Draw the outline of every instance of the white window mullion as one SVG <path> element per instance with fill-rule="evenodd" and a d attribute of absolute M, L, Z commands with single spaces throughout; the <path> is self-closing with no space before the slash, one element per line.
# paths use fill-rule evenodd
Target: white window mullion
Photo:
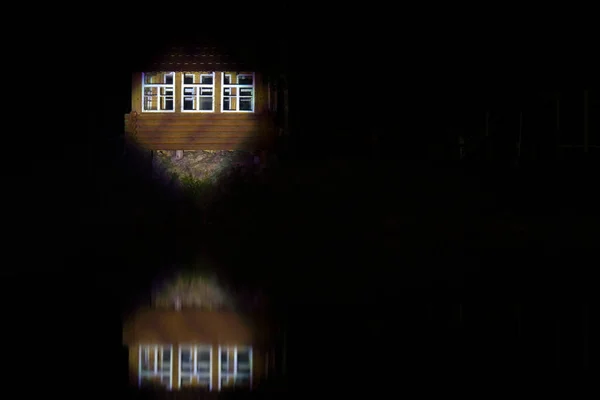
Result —
<path fill-rule="evenodd" d="M 237 86 L 236 89 L 236 95 L 237 93 L 236 100 L 236 111 L 239 112 L 240 110 L 240 105 L 241 91 L 239 86 Z"/>
<path fill-rule="evenodd" d="M 197 367 L 197 356 L 198 348 L 199 347 L 195 346 L 193 348 L 193 364 L 194 362 L 193 371 L 193 375 L 197 375 L 198 374 Z"/>
<path fill-rule="evenodd" d="M 253 367 L 253 361 L 252 363 L 253 357 L 253 352 L 251 347 L 249 350 L 249 385 L 250 389 L 252 389 L 252 385 Z"/>
<path fill-rule="evenodd" d="M 215 73 L 213 70 L 212 75 L 212 86 L 213 84 L 212 91 L 212 110 L 214 113 L 215 107 L 215 94 L 216 96 L 215 89 Z M 211 350 L 211 358 L 212 356 L 212 348 Z"/>
<path fill-rule="evenodd" d="M 235 346 L 234 349 L 233 371 L 233 382 L 234 386 L 235 386 L 237 379 L 237 364 L 238 366 L 237 359 L 237 346 Z"/>
<path fill-rule="evenodd" d="M 138 386 L 141 386 L 142 378 L 142 373 L 143 369 L 142 368 L 143 366 L 142 361 L 142 357 L 143 347 L 141 346 L 139 346 L 139 355 L 138 382 Z"/>
<path fill-rule="evenodd" d="M 221 91 L 220 95 L 221 99 L 220 103 L 220 111 L 222 112 L 225 110 L 223 109 L 224 105 L 225 94 L 224 81 L 225 73 L 222 72 L 220 73 L 221 77 Z M 220 347 L 219 349 L 219 361 L 220 359 Z"/>
<path fill-rule="evenodd" d="M 194 109 L 196 111 L 201 111 L 201 98 L 202 88 L 200 87 L 195 87 L 196 92 L 195 97 L 196 95 L 196 103 Z"/>
<path fill-rule="evenodd" d="M 221 360 L 222 350 L 221 346 L 218 346 L 218 389 L 220 392 L 222 385 L 222 364 Z"/>
<path fill-rule="evenodd" d="M 252 89 L 251 96 L 252 94 L 251 100 L 252 108 L 251 112 L 255 113 L 255 96 L 256 98 L 255 89 L 255 74 L 253 71 L 252 76 Z"/>
<path fill-rule="evenodd" d="M 212 391 L 213 384 L 212 382 L 213 374 L 212 370 L 214 369 L 212 368 L 213 362 L 213 349 L 212 345 L 209 349 L 209 390 Z M 214 81 L 214 75 L 213 77 L 213 83 Z M 214 106 L 213 104 L 213 108 L 214 110 Z"/>
<path fill-rule="evenodd" d="M 158 346 L 154 346 L 154 373 L 157 374 L 158 372 Z"/>
<path fill-rule="evenodd" d="M 180 72 L 179 74 L 181 75 L 181 102 L 180 111 L 182 111 L 182 113 L 185 109 L 185 100 L 186 102 L 185 93 L 185 73 Z M 181 351 L 178 353 L 180 354 L 180 358 L 179 358 L 181 361 Z"/>
<path fill-rule="evenodd" d="M 178 380 L 178 388 L 181 388 L 182 378 L 182 346 L 178 346 L 178 363 L 179 367 Z"/>
<path fill-rule="evenodd" d="M 173 350 L 172 346 L 169 346 L 169 351 L 170 349 L 169 355 L 170 353 L 169 367 L 170 365 L 169 372 L 169 390 L 173 389 L 172 388 L 173 372 L 172 374 L 173 364 Z M 174 89 L 173 91 L 173 96 L 174 94 Z M 174 82 L 174 78 L 173 76 L 173 80 Z M 174 98 L 173 101 L 174 103 Z"/>

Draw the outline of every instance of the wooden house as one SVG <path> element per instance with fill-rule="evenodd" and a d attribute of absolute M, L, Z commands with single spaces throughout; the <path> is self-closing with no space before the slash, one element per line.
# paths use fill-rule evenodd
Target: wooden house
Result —
<path fill-rule="evenodd" d="M 250 43 L 205 43 L 178 46 L 172 45 L 157 49 L 135 68 L 140 69 L 132 72 L 131 112 L 125 115 L 125 136 L 147 150 L 269 150 L 277 136 L 285 134 L 287 127 L 287 94 L 285 74 L 269 54 L 277 54 L 277 49 L 268 51 Z"/>
<path fill-rule="evenodd" d="M 192 389 L 217 392 L 231 390 L 248 390 L 266 386 L 267 375 L 276 376 L 275 360 L 280 352 L 278 341 L 281 329 L 277 330 L 273 319 L 268 317 L 265 299 L 254 289 L 236 290 L 226 289 L 219 283 L 205 276 L 181 274 L 172 279 L 158 279 L 152 294 L 152 305 L 141 305 L 125 319 L 123 329 L 123 343 L 127 347 L 130 384 L 134 387 L 157 387 L 169 390 Z"/>
<path fill-rule="evenodd" d="M 233 312 L 186 309 L 177 310 L 147 308 L 141 309 L 126 322 L 123 334 L 124 345 L 128 346 L 130 383 L 135 387 L 157 386 L 169 390 L 175 390 L 189 388 L 209 391 L 238 390 L 250 390 L 262 385 L 269 371 L 270 335 L 268 324 L 258 316 L 251 317 Z"/>

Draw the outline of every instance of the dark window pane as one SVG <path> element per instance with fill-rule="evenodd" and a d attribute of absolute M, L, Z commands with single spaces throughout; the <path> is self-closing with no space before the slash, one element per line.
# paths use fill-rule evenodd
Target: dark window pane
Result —
<path fill-rule="evenodd" d="M 224 84 L 230 84 L 231 82 L 230 76 L 229 75 L 225 75 L 224 78 Z"/>
<path fill-rule="evenodd" d="M 197 372 L 200 373 L 210 373 L 210 364 L 208 363 L 198 363 L 197 368 Z"/>
<path fill-rule="evenodd" d="M 209 362 L 210 362 L 210 352 L 208 351 L 199 351 L 198 354 L 198 361 Z"/>
<path fill-rule="evenodd" d="M 237 357 L 238 363 L 249 363 L 250 359 L 250 353 L 247 349 L 246 351 L 238 351 L 238 355 Z"/>
<path fill-rule="evenodd" d="M 247 111 L 251 111 L 252 109 L 252 103 L 251 99 L 240 99 L 240 110 Z"/>
<path fill-rule="evenodd" d="M 238 76 L 238 84 L 252 84 L 252 76 L 248 76 L 244 75 L 246 76 Z"/>
<path fill-rule="evenodd" d="M 165 83 L 168 84 L 173 84 L 173 75 L 166 75 L 165 78 Z"/>
<path fill-rule="evenodd" d="M 194 82 L 194 80 L 193 75 L 185 75 L 184 78 L 184 84 L 193 84 Z"/>
<path fill-rule="evenodd" d="M 211 76 L 202 76 L 202 80 L 201 83 L 204 84 L 213 84 L 213 77 Z"/>
<path fill-rule="evenodd" d="M 185 99 L 184 102 L 184 110 L 194 110 L 194 103 L 192 99 Z"/>
<path fill-rule="evenodd" d="M 210 98 L 201 98 L 200 101 L 201 110 L 208 110 L 208 111 L 212 109 L 212 99 Z"/>
<path fill-rule="evenodd" d="M 166 99 L 165 102 L 165 110 L 173 110 L 174 108 L 174 104 L 172 99 Z"/>
<path fill-rule="evenodd" d="M 187 350 L 183 350 L 181 354 L 181 360 L 184 362 L 191 362 L 191 358 L 192 354 L 191 351 Z"/>

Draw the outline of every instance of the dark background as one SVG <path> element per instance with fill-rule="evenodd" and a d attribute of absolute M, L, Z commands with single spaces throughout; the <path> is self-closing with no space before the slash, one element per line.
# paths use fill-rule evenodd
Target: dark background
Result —
<path fill-rule="evenodd" d="M 569 372 L 597 367 L 592 272 L 597 255 L 593 234 L 576 225 L 563 236 L 580 239 L 515 244 L 491 243 L 441 245 L 410 234 L 386 248 L 386 234 L 373 221 L 373 214 L 402 209 L 419 216 L 450 216 L 471 206 L 479 192 L 492 193 L 494 213 L 510 208 L 528 216 L 539 210 L 574 210 L 588 222 L 597 218 L 593 189 L 595 159 L 578 155 L 560 163 L 548 155 L 520 170 L 507 172 L 507 159 L 456 166 L 450 159 L 452 142 L 447 129 L 481 130 L 484 112 L 492 107 L 501 116 L 498 126 L 513 126 L 523 104 L 540 121 L 527 140 L 544 142 L 552 109 L 536 99 L 557 90 L 564 96 L 564 141 L 580 142 L 583 88 L 595 88 L 593 53 L 585 20 L 574 29 L 566 21 L 528 17 L 508 20 L 504 13 L 487 11 L 476 17 L 438 10 L 439 18 L 412 9 L 393 14 L 381 9 L 353 14 L 270 9 L 243 30 L 262 39 L 264 50 L 289 76 L 291 136 L 281 160 L 288 170 L 310 169 L 316 183 L 324 165 L 340 165 L 349 171 L 329 195 L 323 195 L 319 185 L 297 186 L 282 199 L 269 197 L 274 188 L 256 189 L 252 208 L 265 214 L 262 221 L 241 218 L 235 229 L 240 238 L 233 251 L 229 232 L 215 232 L 131 218 L 140 199 L 157 197 L 150 220 L 180 205 L 143 178 L 141 162 L 133 154 L 123 161 L 118 141 L 130 103 L 131 71 L 144 64 L 156 45 L 202 37 L 233 38 L 219 23 L 198 27 L 156 28 L 156 39 L 147 42 L 137 23 L 142 11 L 91 9 L 28 35 L 27 25 L 6 51 L 21 61 L 32 87 L 50 106 L 6 113 L 5 228 L 7 237 L 3 275 L 6 342 L 19 387 L 29 391 L 31 365 L 35 363 L 37 386 L 59 391 L 96 385 L 101 393 L 111 394 L 126 387 L 126 353 L 121 347 L 122 312 L 137 304 L 174 255 L 186 261 L 196 253 L 209 253 L 242 286 L 245 279 L 264 288 L 272 299 L 274 320 L 288 329 L 289 390 L 337 389 L 340 384 L 385 389 L 406 383 L 448 382 L 448 390 L 513 376 L 555 376 L 557 368 Z M 498 135 L 494 149 L 509 148 L 514 140 L 509 133 Z M 373 160 L 370 150 L 373 131 L 379 133 L 380 156 Z M 454 188 L 460 206 L 444 206 L 448 187 Z M 597 92 L 592 91 L 591 120 L 597 117 Z M 469 221 L 482 221 L 484 212 L 467 211 Z M 433 229 L 437 221 L 430 217 L 422 230 Z M 32 96 L 17 97 L 19 104 L 31 104 Z M 231 212 L 242 214 L 245 207 L 238 203 Z"/>

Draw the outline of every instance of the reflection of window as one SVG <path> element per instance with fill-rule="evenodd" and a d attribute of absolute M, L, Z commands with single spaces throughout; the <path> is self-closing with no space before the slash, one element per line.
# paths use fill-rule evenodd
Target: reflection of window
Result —
<path fill-rule="evenodd" d="M 162 386 L 171 389 L 172 385 L 172 346 L 152 345 L 141 345 L 139 348 L 139 386 L 155 385 Z"/>
<path fill-rule="evenodd" d="M 182 96 L 182 111 L 187 112 L 214 112 L 214 72 L 211 73 L 186 73 L 183 75 Z"/>
<path fill-rule="evenodd" d="M 179 387 L 192 386 L 199 386 L 211 390 L 212 388 L 212 347 L 207 345 L 197 346 L 180 346 L 179 353 Z"/>
<path fill-rule="evenodd" d="M 222 73 L 222 91 L 221 112 L 254 112 L 255 98 L 254 94 L 255 90 L 255 73 L 231 73 Z"/>
<path fill-rule="evenodd" d="M 145 112 L 174 112 L 174 72 L 162 73 L 142 73 L 142 94 L 143 92 L 142 109 Z"/>
<path fill-rule="evenodd" d="M 230 347 L 219 347 L 219 390 L 226 388 L 243 388 L 250 389 L 252 384 L 252 349 L 249 347 L 241 347 L 234 346 Z"/>

